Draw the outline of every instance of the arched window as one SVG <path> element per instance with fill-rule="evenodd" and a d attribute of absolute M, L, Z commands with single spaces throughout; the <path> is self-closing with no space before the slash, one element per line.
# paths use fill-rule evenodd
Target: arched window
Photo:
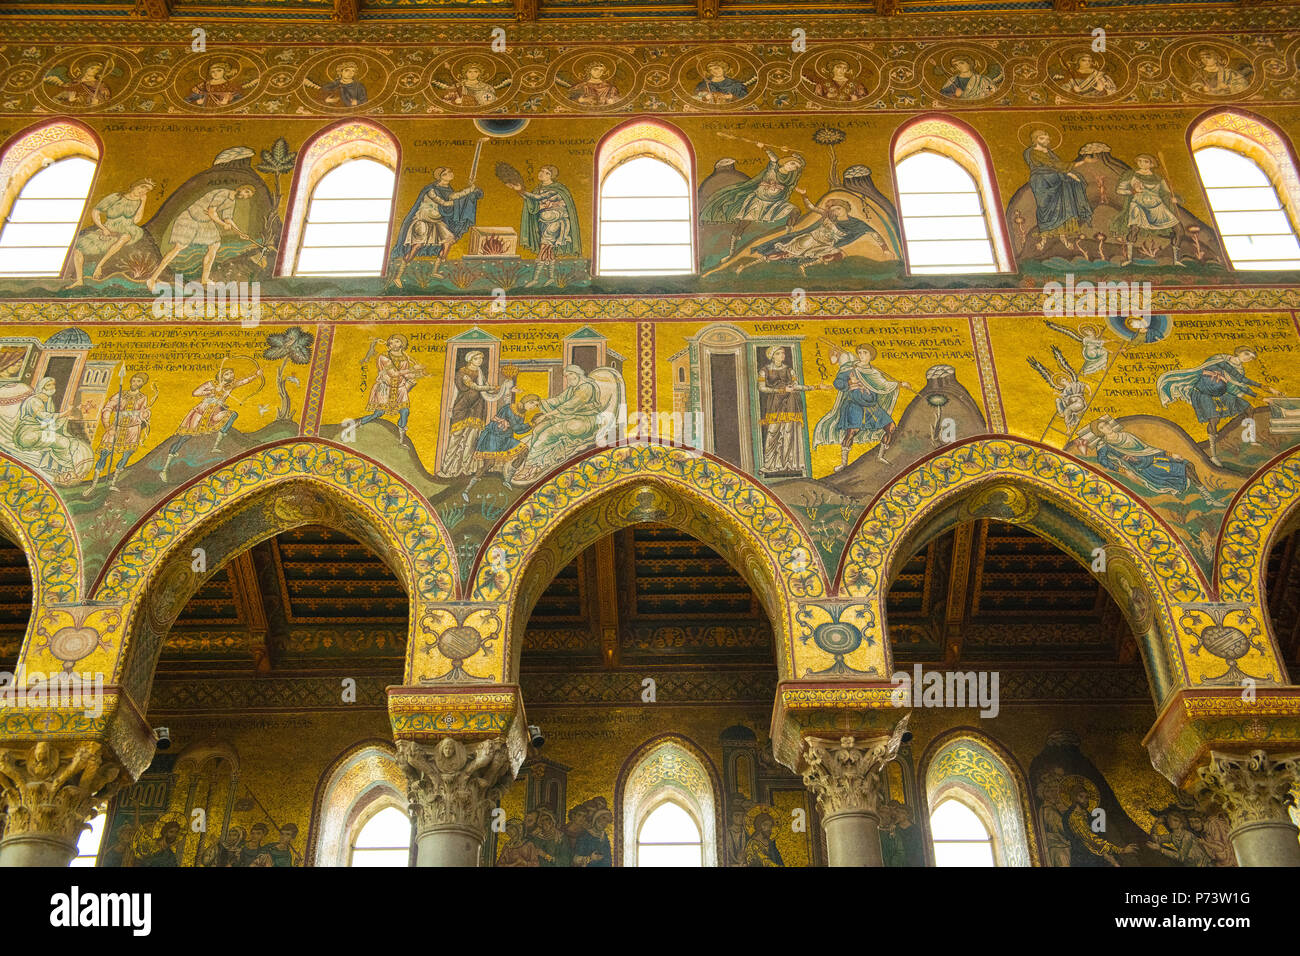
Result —
<path fill-rule="evenodd" d="M 998 212 L 998 202 L 987 154 L 978 138 L 964 126 L 940 118 L 922 118 L 903 127 L 895 136 L 893 152 L 896 188 L 910 274 L 961 274 L 1007 272 L 1012 267 Z"/>
<path fill-rule="evenodd" d="M 666 799 L 648 814 L 642 822 L 637 839 L 637 865 L 643 867 L 673 866 L 678 867 L 703 867 L 703 843 L 700 829 L 689 812 L 670 799 Z"/>
<path fill-rule="evenodd" d="M 75 867 L 91 867 L 95 866 L 104 834 L 104 829 L 107 817 L 104 811 L 99 811 L 89 822 L 89 827 L 81 832 L 77 842 L 77 849 L 75 857 L 71 860 L 69 865 Z"/>
<path fill-rule="evenodd" d="M 308 856 L 314 866 L 408 866 L 412 825 L 406 811 L 405 778 L 395 759 L 390 744 L 362 744 L 342 755 L 326 773 L 318 792 Z"/>
<path fill-rule="evenodd" d="M 597 178 L 598 182 L 595 273 L 609 276 L 639 276 L 689 274 L 695 271 L 693 159 L 689 145 L 682 135 L 662 123 L 631 123 L 614 130 L 597 147 Z"/>
<path fill-rule="evenodd" d="M 280 273 L 298 276 L 378 276 L 383 274 L 392 217 L 398 159 L 397 142 L 385 131 L 369 123 L 348 121 L 325 130 L 303 148 L 296 179 L 285 242 L 286 257 Z"/>
<path fill-rule="evenodd" d="M 1300 219 L 1300 183 L 1289 146 L 1277 130 L 1247 115 L 1226 111 L 1206 117 L 1195 125 L 1191 134 L 1192 152 L 1227 255 L 1236 270 L 1300 269 L 1300 242 L 1297 238 L 1297 223 Z"/>
<path fill-rule="evenodd" d="M 704 753 L 684 738 L 671 735 L 653 740 L 640 748 L 620 775 L 616 791 L 616 801 L 619 817 L 619 841 L 623 866 L 716 866 L 718 834 L 716 774 Z"/>
<path fill-rule="evenodd" d="M 100 148 L 90 133 L 77 124 L 60 121 L 20 135 L 9 144 L 0 160 L 0 183 L 4 183 L 0 207 L 4 215 L 0 238 L 0 278 L 60 276 L 83 215 L 96 172 Z"/>
<path fill-rule="evenodd" d="M 362 820 L 351 842 L 348 866 L 356 867 L 406 867 L 409 863 L 412 823 L 407 814 L 391 804 L 380 807 Z"/>
<path fill-rule="evenodd" d="M 957 731 L 936 741 L 923 765 L 935 861 L 938 866 L 1032 866 L 1035 856 L 1031 833 L 1026 824 L 1027 788 L 1021 774 L 1011 758 L 993 741 L 966 731 Z"/>
<path fill-rule="evenodd" d="M 932 812 L 930 820 L 936 867 L 991 867 L 995 865 L 992 837 L 988 827 L 973 810 L 955 797 L 949 797 L 941 802 Z"/>

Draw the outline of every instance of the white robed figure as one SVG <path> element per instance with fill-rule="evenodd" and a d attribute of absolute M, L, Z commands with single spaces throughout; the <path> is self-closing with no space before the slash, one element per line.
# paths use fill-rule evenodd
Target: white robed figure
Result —
<path fill-rule="evenodd" d="M 558 395 L 541 402 L 539 414 L 533 420 L 533 432 L 523 440 L 529 444 L 528 456 L 511 478 L 516 485 L 530 483 L 574 456 L 594 446 L 599 436 L 607 436 L 612 444 L 616 437 L 612 428 L 619 418 L 619 410 L 626 405 L 623 380 L 618 371 L 609 367 L 600 367 L 587 374 L 579 365 L 569 365 L 564 368 L 565 389 Z"/>
<path fill-rule="evenodd" d="M 0 388 L 0 450 L 27 465 L 43 472 L 59 485 L 66 485 L 81 480 L 89 469 L 93 457 L 90 444 L 68 432 L 68 422 L 71 412 L 58 412 L 53 400 L 58 386 L 52 377 L 40 379 L 35 389 L 21 383 L 12 383 Z"/>

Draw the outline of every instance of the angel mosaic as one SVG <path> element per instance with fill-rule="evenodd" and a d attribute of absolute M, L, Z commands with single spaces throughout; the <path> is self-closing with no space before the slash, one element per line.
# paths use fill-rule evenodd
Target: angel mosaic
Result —
<path fill-rule="evenodd" d="M 362 66 L 358 61 L 349 59 L 332 64 L 328 71 L 330 79 L 321 85 L 308 78 L 304 79 L 304 85 L 317 93 L 322 103 L 331 106 L 357 107 L 364 104 L 368 99 L 367 88 L 361 80 Z"/>
<path fill-rule="evenodd" d="M 581 105 L 603 106 L 611 104 L 619 100 L 621 95 L 618 88 L 612 81 L 614 71 L 610 64 L 600 58 L 586 62 L 576 73 L 583 78 L 572 84 L 557 76 L 557 82 L 567 88 L 567 95 L 570 100 Z"/>
<path fill-rule="evenodd" d="M 1036 358 L 1032 356 L 1027 357 L 1028 364 L 1045 380 L 1054 393 L 1056 412 L 1063 420 L 1067 434 L 1072 436 L 1089 404 L 1090 387 L 1082 382 L 1072 366 L 1058 347 L 1052 345 L 1051 352 L 1060 372 L 1054 374 Z"/>
<path fill-rule="evenodd" d="M 994 95 L 1002 79 L 1001 68 L 995 63 L 989 63 L 986 67 L 977 56 L 962 52 L 953 55 L 944 63 L 936 64 L 935 70 L 943 82 L 940 91 L 944 96 L 967 101 L 982 100 Z"/>
<path fill-rule="evenodd" d="M 73 106 L 96 107 L 106 103 L 112 98 L 112 90 L 106 81 L 111 77 L 122 75 L 113 57 L 101 60 L 95 59 L 87 61 L 83 67 L 75 64 L 68 67 L 55 67 L 44 78 L 46 83 L 59 88 L 53 96 L 56 101 Z"/>
<path fill-rule="evenodd" d="M 1199 48 L 1189 55 L 1194 70 L 1191 86 L 1195 91 L 1212 95 L 1224 95 L 1242 93 L 1249 87 L 1252 76 L 1251 66 L 1243 61 L 1235 65 L 1231 64 L 1227 54 L 1215 47 L 1209 46 Z"/>
<path fill-rule="evenodd" d="M 241 71 L 240 66 L 236 63 L 217 60 L 208 64 L 203 71 L 202 78 L 192 89 L 186 97 L 186 102 L 202 107 L 223 107 L 232 105 L 243 99 L 249 89 L 257 85 L 258 79 L 256 74 L 241 82 L 238 78 Z"/>
<path fill-rule="evenodd" d="M 866 87 L 861 83 L 848 60 L 839 58 L 829 61 L 825 75 L 815 75 L 805 79 L 812 85 L 814 95 L 835 102 L 856 102 L 865 98 L 867 94 Z"/>
<path fill-rule="evenodd" d="M 749 89 L 744 82 L 739 81 L 730 75 L 731 67 L 724 59 L 711 59 L 705 64 L 704 75 L 694 89 L 694 97 L 701 102 L 716 105 L 731 103 L 748 95 Z"/>
<path fill-rule="evenodd" d="M 464 64 L 455 75 L 454 82 L 449 84 L 441 82 L 434 77 L 430 82 L 442 92 L 437 97 L 445 103 L 456 106 L 467 107 L 490 105 L 498 99 L 499 92 L 512 83 L 511 77 L 507 76 L 495 83 L 491 82 L 492 72 L 482 63 L 474 61 Z"/>
<path fill-rule="evenodd" d="M 1066 92 L 1080 97 L 1102 97 L 1116 94 L 1118 86 L 1104 68 L 1104 60 L 1100 55 L 1092 52 L 1083 51 L 1074 53 L 1067 58 L 1063 52 L 1061 56 L 1063 70 L 1052 73 L 1052 79 L 1059 83 Z"/>

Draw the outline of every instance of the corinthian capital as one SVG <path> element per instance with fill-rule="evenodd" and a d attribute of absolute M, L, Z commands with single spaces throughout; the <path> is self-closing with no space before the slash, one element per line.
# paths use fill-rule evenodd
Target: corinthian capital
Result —
<path fill-rule="evenodd" d="M 112 755 L 101 743 L 83 741 L 61 744 L 41 741 L 34 744 L 6 747 L 0 751 L 0 800 L 3 804 L 6 837 L 29 834 L 54 835 L 74 844 L 88 819 L 111 798 L 119 785 L 128 779 Z"/>
<path fill-rule="evenodd" d="M 1199 785 L 1196 793 L 1203 804 L 1222 807 L 1234 830 L 1251 824 L 1288 821 L 1287 806 L 1292 790 L 1300 785 L 1300 753 L 1273 756 L 1262 750 L 1256 750 L 1244 756 L 1211 751 L 1209 765 L 1198 769 Z"/>
<path fill-rule="evenodd" d="M 885 793 L 880 771 L 896 757 L 910 715 L 904 715 L 889 737 L 876 736 L 867 738 L 844 736 L 837 742 L 805 737 L 803 758 L 806 768 L 803 775 L 804 785 L 816 795 L 819 812 L 826 818 L 842 812 L 861 811 L 877 815 Z"/>
<path fill-rule="evenodd" d="M 499 802 L 503 792 L 512 777 L 506 742 L 499 737 L 467 745 L 449 736 L 431 744 L 408 740 L 397 740 L 398 759 L 408 779 L 408 797 L 412 816 L 419 831 L 446 826 L 464 826 L 486 836 L 489 813 Z"/>

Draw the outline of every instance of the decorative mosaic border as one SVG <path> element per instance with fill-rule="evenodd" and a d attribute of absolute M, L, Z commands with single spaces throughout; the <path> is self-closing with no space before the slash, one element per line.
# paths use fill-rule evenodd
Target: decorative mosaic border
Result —
<path fill-rule="evenodd" d="M 1300 500 L 1300 449 L 1290 451 L 1266 467 L 1236 494 L 1223 524 L 1216 550 L 1215 582 L 1221 601 L 1254 604 L 1263 600 L 1261 585 L 1269 553 L 1276 536 L 1294 517 L 1296 507 Z"/>
<path fill-rule="evenodd" d="M 335 299 L 285 298 L 261 300 L 263 325 L 364 324 L 431 322 L 466 323 L 540 321 L 595 323 L 606 322 L 669 322 L 736 321 L 791 317 L 792 313 L 789 295 L 732 295 L 685 294 L 674 296 L 511 297 L 502 311 L 491 310 L 492 300 L 481 297 Z M 910 322 L 930 316 L 1042 314 L 1043 296 L 1038 282 L 1031 289 L 967 291 L 866 291 L 854 293 L 808 293 L 800 319 L 855 317 L 907 318 Z M 7 299 L 0 300 L 0 324 L 71 324 L 93 326 L 119 323 L 173 325 L 177 320 L 155 317 L 151 299 Z M 1152 311 L 1162 313 L 1300 310 L 1300 286 L 1225 286 L 1152 290 Z M 206 324 L 227 325 L 231 321 L 214 319 Z M 186 324 L 204 324 L 202 320 L 187 320 Z"/>
<path fill-rule="evenodd" d="M 1014 440 L 978 438 L 948 448 L 913 467 L 877 496 L 850 537 L 837 581 L 850 596 L 865 599 L 876 621 L 884 621 L 889 562 L 897 557 L 896 548 L 926 520 L 936 505 L 976 486 L 999 481 L 1025 486 L 1034 494 L 1045 493 L 1055 505 L 1072 514 L 1099 533 L 1103 540 L 1126 550 L 1140 570 L 1155 605 L 1157 625 L 1168 646 L 1167 655 L 1172 663 L 1182 659 L 1171 603 L 1204 602 L 1208 591 L 1194 562 L 1175 535 L 1140 500 L 1107 477 L 1044 446 Z"/>
<path fill-rule="evenodd" d="M 70 603 L 79 599 L 83 585 L 79 546 L 74 525 L 63 501 L 44 480 L 13 460 L 0 454 L 0 520 L 21 539 L 20 543 L 33 571 L 34 591 L 33 608 L 48 603 Z"/>

